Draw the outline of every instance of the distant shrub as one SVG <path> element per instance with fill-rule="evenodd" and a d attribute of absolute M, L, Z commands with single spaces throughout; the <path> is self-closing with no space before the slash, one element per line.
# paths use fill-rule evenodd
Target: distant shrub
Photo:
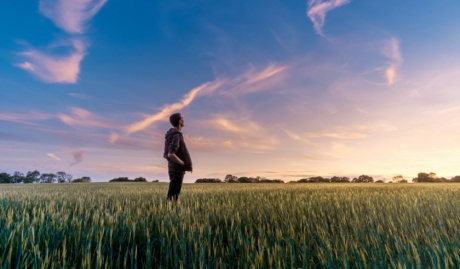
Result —
<path fill-rule="evenodd" d="M 195 183 L 222 183 L 222 181 L 220 179 L 216 178 L 200 178 L 195 181 Z"/>
<path fill-rule="evenodd" d="M 127 178 L 129 177 L 117 177 L 119 178 L 115 178 L 109 181 L 110 182 L 128 182 L 133 181 Z"/>

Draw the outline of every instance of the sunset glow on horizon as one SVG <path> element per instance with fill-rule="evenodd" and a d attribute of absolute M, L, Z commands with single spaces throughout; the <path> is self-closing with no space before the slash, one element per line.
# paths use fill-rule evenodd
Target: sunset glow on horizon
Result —
<path fill-rule="evenodd" d="M 223 178 L 228 174 L 290 181 L 313 176 L 339 176 L 356 177 L 363 174 L 387 180 L 399 174 L 410 180 L 420 172 L 435 172 L 438 176 L 449 178 L 460 174 L 460 44 L 458 7 L 460 2 L 452 1 L 424 3 L 394 1 L 316 0 L 294 1 L 244 1 L 216 2 L 203 0 L 171 1 L 147 1 L 77 0 L 70 2 L 62 0 L 39 0 L 31 2 L 8 1 L 0 11 L 0 22 L 4 25 L 0 50 L 0 172 L 39 170 L 43 173 L 67 172 L 75 177 L 90 176 L 94 182 L 106 182 L 115 177 L 144 177 L 148 180 L 168 181 L 166 161 L 162 157 L 165 132 L 170 128 L 169 114 L 181 112 L 185 120 L 184 137 L 192 157 L 194 171 L 185 175 L 184 182 L 190 183 L 199 178 Z"/>

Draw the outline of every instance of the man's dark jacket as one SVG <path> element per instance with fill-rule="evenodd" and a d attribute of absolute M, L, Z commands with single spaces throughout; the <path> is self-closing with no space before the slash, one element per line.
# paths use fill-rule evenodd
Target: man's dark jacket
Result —
<path fill-rule="evenodd" d="M 192 163 L 191 158 L 184 141 L 182 133 L 174 128 L 172 128 L 166 133 L 165 138 L 164 156 L 168 161 L 168 169 L 171 171 L 192 171 Z M 168 157 L 168 153 L 173 153 L 180 159 L 184 162 L 184 165 L 177 164 Z"/>

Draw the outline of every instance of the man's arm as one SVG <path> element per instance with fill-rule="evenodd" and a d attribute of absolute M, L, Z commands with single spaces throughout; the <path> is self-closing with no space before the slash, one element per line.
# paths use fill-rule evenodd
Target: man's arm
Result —
<path fill-rule="evenodd" d="M 174 162 L 178 164 L 183 166 L 184 164 L 184 162 L 174 153 L 168 153 L 168 158 L 172 160 Z"/>
<path fill-rule="evenodd" d="M 172 138 L 171 142 L 169 145 L 168 149 L 168 153 L 167 157 L 172 161 L 178 164 L 183 166 L 184 164 L 184 162 L 174 153 L 178 150 L 180 142 L 180 136 L 179 134 L 175 134 Z"/>

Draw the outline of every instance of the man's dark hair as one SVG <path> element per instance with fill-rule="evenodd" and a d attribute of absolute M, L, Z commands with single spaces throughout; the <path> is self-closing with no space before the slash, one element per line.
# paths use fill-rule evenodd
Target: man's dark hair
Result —
<path fill-rule="evenodd" d="M 172 126 L 177 127 L 179 124 L 179 122 L 182 117 L 180 113 L 175 113 L 171 115 L 169 120 L 172 125 Z"/>

